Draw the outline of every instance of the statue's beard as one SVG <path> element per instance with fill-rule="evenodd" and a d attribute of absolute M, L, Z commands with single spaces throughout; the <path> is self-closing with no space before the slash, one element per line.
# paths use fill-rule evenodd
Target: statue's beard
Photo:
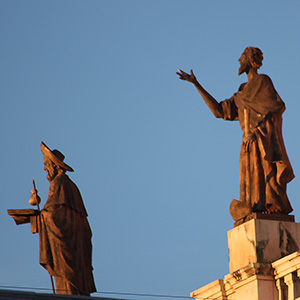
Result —
<path fill-rule="evenodd" d="M 248 73 L 250 68 L 249 64 L 241 64 L 240 69 L 239 67 L 238 75 L 240 75 L 244 73 L 244 71 L 247 75 Z"/>
<path fill-rule="evenodd" d="M 57 174 L 57 170 L 54 168 L 50 168 L 46 170 L 47 172 L 47 177 L 48 181 L 52 181 L 56 176 Z"/>

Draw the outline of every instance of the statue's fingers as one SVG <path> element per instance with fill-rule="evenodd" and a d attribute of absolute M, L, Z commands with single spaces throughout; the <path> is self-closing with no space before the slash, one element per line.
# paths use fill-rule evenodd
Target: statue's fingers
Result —
<path fill-rule="evenodd" d="M 187 75 L 187 73 L 182 70 L 179 69 L 178 71 L 183 75 Z"/>

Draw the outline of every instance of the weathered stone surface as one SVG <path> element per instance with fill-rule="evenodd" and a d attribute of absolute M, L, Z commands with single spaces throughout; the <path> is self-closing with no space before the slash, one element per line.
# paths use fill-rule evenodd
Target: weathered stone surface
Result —
<path fill-rule="evenodd" d="M 204 298 L 221 299 L 226 299 L 225 287 L 224 284 L 223 280 L 217 280 L 209 284 L 190 293 L 190 296 L 193 298 L 206 299 Z"/>
<path fill-rule="evenodd" d="M 278 279 L 283 277 L 287 275 L 292 272 L 297 272 L 297 270 L 300 270 L 300 251 L 297 251 L 293 253 L 280 259 L 275 262 L 272 263 L 272 265 L 275 270 L 275 279 Z"/>
<path fill-rule="evenodd" d="M 274 268 L 274 276 L 279 293 L 279 299 L 286 299 L 299 300 L 300 294 L 300 250 L 282 258 L 277 261 L 272 263 L 272 267 Z"/>
<path fill-rule="evenodd" d="M 230 274 L 252 263 L 271 263 L 298 250 L 300 245 L 300 223 L 289 222 L 285 222 L 270 220 L 253 219 L 229 231 L 228 232 L 229 264 Z"/>
<path fill-rule="evenodd" d="M 278 295 L 273 274 L 273 269 L 270 264 L 253 263 L 243 268 L 225 276 L 223 280 L 217 280 L 191 293 L 191 297 L 198 299 L 210 299 L 223 300 L 227 299 L 248 300 L 272 300 L 277 299 Z"/>
<path fill-rule="evenodd" d="M 273 270 L 270 264 L 253 263 L 233 273 L 225 276 L 224 281 L 227 285 L 226 291 L 230 285 L 231 289 L 231 298 L 245 300 L 272 300 L 277 299 L 278 292 L 277 291 L 273 275 Z"/>
<path fill-rule="evenodd" d="M 284 222 L 276 220 L 253 219 L 229 231 L 228 232 L 229 257 L 230 273 L 225 276 L 223 280 L 219 279 L 198 289 L 191 293 L 191 297 L 201 300 L 205 299 L 226 300 L 230 299 L 241 300 L 298 300 L 300 293 L 300 252 L 299 248 L 300 242 L 300 223 L 290 222 Z"/>

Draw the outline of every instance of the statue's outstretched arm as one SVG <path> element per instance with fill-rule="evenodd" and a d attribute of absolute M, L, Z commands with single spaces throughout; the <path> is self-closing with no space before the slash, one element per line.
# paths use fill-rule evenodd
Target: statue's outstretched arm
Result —
<path fill-rule="evenodd" d="M 205 102 L 208 106 L 216 118 L 223 118 L 223 111 L 221 105 L 204 89 L 197 80 L 192 70 L 191 69 L 191 74 L 189 74 L 181 70 L 178 70 L 177 74 L 181 80 L 185 80 L 194 84 L 198 91 L 201 95 Z"/>

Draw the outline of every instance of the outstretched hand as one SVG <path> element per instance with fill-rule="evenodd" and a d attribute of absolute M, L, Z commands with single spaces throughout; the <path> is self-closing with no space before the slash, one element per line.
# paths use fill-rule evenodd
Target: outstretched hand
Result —
<path fill-rule="evenodd" d="M 197 80 L 192 70 L 191 69 L 191 74 L 189 74 L 179 69 L 177 73 L 176 71 L 176 74 L 179 75 L 179 79 L 184 80 L 185 80 L 194 84 L 197 83 Z"/>

